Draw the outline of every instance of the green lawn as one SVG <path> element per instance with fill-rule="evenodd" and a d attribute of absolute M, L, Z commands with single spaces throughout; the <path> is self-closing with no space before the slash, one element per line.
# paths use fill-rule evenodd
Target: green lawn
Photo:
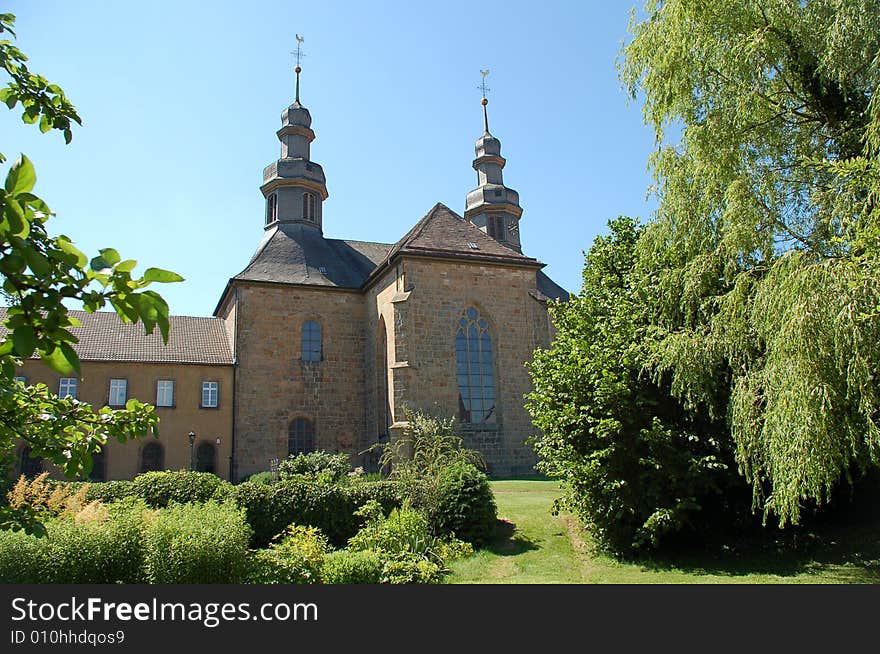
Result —
<path fill-rule="evenodd" d="M 499 514 L 504 526 L 491 546 L 466 559 L 454 562 L 448 583 L 528 584 L 533 583 L 832 583 L 880 583 L 880 534 L 875 527 L 859 527 L 836 531 L 828 529 L 809 547 L 799 548 L 797 552 L 767 549 L 744 556 L 687 556 L 673 562 L 621 563 L 595 552 L 589 538 L 570 516 L 553 516 L 548 513 L 553 500 L 559 493 L 558 484 L 548 481 L 496 481 L 491 483 L 495 492 Z"/>

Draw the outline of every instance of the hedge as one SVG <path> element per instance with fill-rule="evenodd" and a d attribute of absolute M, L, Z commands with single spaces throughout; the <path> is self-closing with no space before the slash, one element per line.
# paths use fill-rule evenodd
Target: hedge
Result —
<path fill-rule="evenodd" d="M 173 504 L 156 514 L 156 518 L 146 531 L 144 565 L 147 581 L 156 584 L 179 584 L 242 583 L 247 577 L 249 570 L 248 544 L 250 532 L 242 510 L 230 502 L 221 504 L 211 501 L 204 504 Z"/>
<path fill-rule="evenodd" d="M 248 523 L 253 530 L 252 547 L 265 548 L 273 538 L 291 524 L 317 527 L 325 534 L 333 546 L 342 548 L 363 524 L 363 519 L 354 515 L 357 509 L 372 499 L 378 501 L 386 512 L 400 505 L 401 501 L 397 485 L 389 481 L 367 482 L 348 485 L 329 485 L 302 478 L 290 478 L 271 485 L 247 482 L 232 487 L 229 497 L 245 509 Z"/>

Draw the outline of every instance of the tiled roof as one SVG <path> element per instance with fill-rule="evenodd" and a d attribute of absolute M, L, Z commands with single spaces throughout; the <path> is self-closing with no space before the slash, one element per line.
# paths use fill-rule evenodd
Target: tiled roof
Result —
<path fill-rule="evenodd" d="M 437 203 L 389 252 L 388 259 L 398 252 L 403 252 L 448 255 L 473 259 L 498 259 L 513 262 L 538 264 L 538 261 L 503 245 L 441 203 Z"/>
<path fill-rule="evenodd" d="M 169 342 L 164 345 L 158 328 L 150 335 L 146 335 L 142 323 L 124 324 L 115 312 L 101 311 L 93 313 L 71 309 L 70 314 L 83 324 L 70 330 L 80 341 L 73 346 L 82 361 L 108 361 L 174 363 L 214 365 L 232 365 L 233 359 L 224 323 L 221 319 L 208 317 L 170 316 Z M 1 325 L 6 319 L 6 307 L 0 307 L 0 335 L 6 335 L 6 328 Z"/>

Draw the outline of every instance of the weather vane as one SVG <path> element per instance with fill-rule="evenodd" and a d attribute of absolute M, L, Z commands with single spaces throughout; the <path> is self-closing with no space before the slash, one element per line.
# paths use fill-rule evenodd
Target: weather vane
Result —
<path fill-rule="evenodd" d="M 481 103 L 483 107 L 484 119 L 484 129 L 486 134 L 489 134 L 488 124 L 487 109 L 488 100 L 486 96 L 490 90 L 486 85 L 486 79 L 490 72 L 490 69 L 482 70 L 481 68 L 480 72 L 482 76 L 482 80 L 480 86 L 478 87 L 481 91 L 482 95 Z"/>
<path fill-rule="evenodd" d="M 491 90 L 486 85 L 486 78 L 490 73 L 490 69 L 482 70 L 481 68 L 480 72 L 482 76 L 482 80 L 480 85 L 478 88 L 481 90 L 483 99 L 487 99 L 486 98 L 487 93 Z"/>
<path fill-rule="evenodd" d="M 291 52 L 296 58 L 296 65 L 295 69 L 296 77 L 296 89 L 295 96 L 296 102 L 299 102 L 299 77 L 301 70 L 300 64 L 302 58 L 306 56 L 302 51 L 301 46 L 305 39 L 298 34 L 295 34 L 297 44 L 297 48 L 295 52 Z"/>

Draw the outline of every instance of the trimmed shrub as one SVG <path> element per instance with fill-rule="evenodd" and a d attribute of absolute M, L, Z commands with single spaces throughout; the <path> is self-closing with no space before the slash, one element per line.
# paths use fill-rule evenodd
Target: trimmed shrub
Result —
<path fill-rule="evenodd" d="M 321 571 L 325 556 L 329 550 L 329 543 L 318 528 L 290 525 L 279 542 L 273 543 L 269 549 L 257 550 L 254 554 L 249 582 L 261 584 L 301 584 L 320 583 Z"/>
<path fill-rule="evenodd" d="M 219 504 L 213 500 L 203 504 L 173 504 L 157 514 L 155 521 L 147 529 L 145 547 L 145 568 L 148 583 L 240 583 L 246 579 L 249 568 L 248 541 L 251 533 L 242 510 L 230 502 Z"/>
<path fill-rule="evenodd" d="M 245 509 L 248 522 L 253 530 L 251 545 L 256 548 L 266 548 L 271 540 L 289 525 L 294 524 L 318 527 L 335 547 L 341 547 L 364 525 L 364 520 L 355 514 L 358 508 L 374 498 L 387 512 L 401 503 L 396 484 L 392 482 L 370 482 L 347 485 L 328 485 L 301 477 L 292 477 L 270 485 L 248 482 L 232 487 L 229 497 Z"/>
<path fill-rule="evenodd" d="M 379 553 L 373 550 L 352 551 L 348 550 L 340 550 L 329 553 L 325 558 L 322 573 L 323 582 L 327 584 L 380 584 L 382 579 L 383 563 Z"/>
<path fill-rule="evenodd" d="M 107 504 L 129 498 L 138 497 L 138 493 L 133 481 L 129 480 L 115 480 L 104 482 L 94 482 L 88 483 L 86 494 L 86 499 L 88 502 L 97 501 Z"/>
<path fill-rule="evenodd" d="M 487 543 L 495 533 L 497 518 L 497 508 L 487 476 L 471 464 L 459 460 L 441 471 L 436 496 L 436 505 L 429 508 L 429 514 L 435 533 L 450 535 L 478 546 Z"/>
<path fill-rule="evenodd" d="M 38 538 L 21 531 L 0 530 L 0 583 L 7 584 L 24 584 L 51 583 L 55 581 L 47 576 L 48 558 L 48 550 L 46 538 Z"/>
<path fill-rule="evenodd" d="M 148 506 L 156 508 L 164 508 L 173 502 L 178 503 L 199 503 L 214 499 L 219 501 L 225 498 L 231 488 L 231 484 L 212 473 L 181 470 L 179 471 L 165 471 L 147 472 L 136 477 L 133 482 L 136 494 L 145 500 Z"/>
<path fill-rule="evenodd" d="M 72 584 L 95 583 L 141 583 L 145 580 L 143 573 L 143 540 L 145 528 L 145 515 L 151 515 L 143 503 L 127 502 L 108 507 L 97 503 L 88 505 L 75 515 L 66 515 L 45 522 L 46 534 L 42 539 L 21 532 L 0 531 L 0 583 L 67 583 Z"/>
<path fill-rule="evenodd" d="M 348 455 L 343 453 L 333 454 L 323 451 L 314 451 L 290 456 L 279 464 L 279 474 L 281 479 L 299 475 L 305 475 L 329 483 L 343 479 L 351 470 Z"/>

